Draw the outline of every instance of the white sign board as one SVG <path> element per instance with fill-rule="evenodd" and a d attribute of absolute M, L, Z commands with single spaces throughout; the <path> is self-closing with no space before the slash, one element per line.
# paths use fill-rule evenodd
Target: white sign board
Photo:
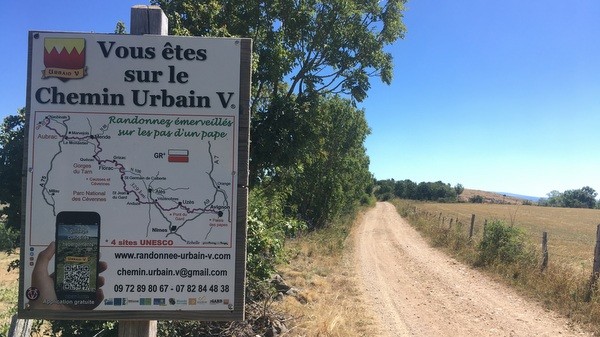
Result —
<path fill-rule="evenodd" d="M 240 124 L 247 123 L 247 90 L 249 83 L 249 61 L 241 55 L 249 55 L 250 40 L 183 37 L 31 32 L 29 66 L 27 171 L 25 197 L 19 314 L 24 317 L 88 319 L 97 318 L 202 319 L 200 312 L 207 318 L 239 319 L 243 314 L 243 292 L 245 243 L 245 217 L 239 222 L 237 210 L 240 202 L 245 209 L 246 200 L 238 200 L 238 185 L 246 185 L 246 181 L 239 181 L 238 150 Z"/>

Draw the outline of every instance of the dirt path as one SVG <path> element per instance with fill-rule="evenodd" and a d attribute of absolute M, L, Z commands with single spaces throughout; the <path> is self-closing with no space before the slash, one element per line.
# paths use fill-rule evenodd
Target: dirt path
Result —
<path fill-rule="evenodd" d="M 430 247 L 422 237 L 400 217 L 393 206 L 388 203 L 378 203 L 364 218 L 355 237 L 355 258 L 358 274 L 362 279 L 368 303 L 380 320 L 382 332 L 389 336 L 585 336 L 570 328 L 567 321 L 522 298 L 509 288 L 496 282 Z"/>

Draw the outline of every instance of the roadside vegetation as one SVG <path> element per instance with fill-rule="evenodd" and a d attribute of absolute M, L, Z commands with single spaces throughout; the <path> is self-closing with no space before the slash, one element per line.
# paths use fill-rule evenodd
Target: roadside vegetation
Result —
<path fill-rule="evenodd" d="M 309 232 L 302 236 L 286 242 L 286 262 L 277 267 L 282 277 L 298 295 L 280 297 L 274 304 L 274 308 L 278 311 L 287 313 L 289 319 L 286 323 L 289 330 L 284 336 L 329 336 L 334 337 L 376 336 L 380 334 L 374 317 L 369 316 L 360 287 L 362 286 L 351 260 L 352 248 L 352 226 L 360 220 L 360 214 L 358 219 L 351 217 L 345 217 L 321 230 Z"/>
<path fill-rule="evenodd" d="M 14 265 L 14 261 L 18 259 L 18 255 L 15 255 L 15 242 L 17 242 L 18 234 L 14 231 L 6 227 L 5 222 L 0 218 L 0 267 L 3 277 L 0 278 L 0 336 L 7 336 L 10 325 L 11 318 L 16 312 L 16 304 L 18 293 L 17 278 L 18 280 L 18 270 L 9 266 Z"/>
<path fill-rule="evenodd" d="M 477 269 L 484 271 L 492 277 L 513 286 L 524 295 L 538 301 L 548 309 L 556 311 L 569 318 L 574 322 L 588 327 L 596 333 L 600 333 L 600 295 L 597 282 L 591 283 L 591 269 L 586 272 L 574 272 L 573 265 L 562 261 L 550 260 L 546 268 L 541 267 L 542 253 L 538 245 L 531 240 L 527 229 L 519 226 L 519 216 L 514 214 L 505 220 L 489 218 L 486 226 L 476 226 L 473 237 L 469 237 L 470 223 L 455 213 L 448 213 L 448 204 L 434 204 L 395 199 L 391 200 L 400 214 L 404 217 L 429 240 L 431 244 Z M 479 205 L 479 213 L 486 213 L 485 205 Z M 550 232 L 554 229 L 561 229 L 545 223 Z M 589 254 L 593 257 L 593 247 Z M 540 211 L 548 209 L 539 207 Z"/>
<path fill-rule="evenodd" d="M 548 242 L 549 258 L 551 263 L 558 263 L 570 267 L 574 273 L 589 274 L 592 269 L 596 230 L 600 217 L 600 210 L 532 206 L 534 205 L 502 204 L 495 204 L 485 203 L 481 204 L 463 203 L 427 203 L 413 202 L 419 209 L 436 215 L 446 219 L 446 226 L 452 218 L 454 223 L 460 222 L 464 228 L 470 226 L 471 216 L 475 215 L 474 229 L 476 236 L 481 234 L 485 221 L 499 220 L 522 229 L 528 242 L 540 248 L 543 232 L 548 232 Z"/>

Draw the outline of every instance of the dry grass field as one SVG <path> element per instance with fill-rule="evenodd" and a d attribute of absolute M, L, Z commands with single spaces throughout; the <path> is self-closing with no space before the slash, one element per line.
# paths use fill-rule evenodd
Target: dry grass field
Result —
<path fill-rule="evenodd" d="M 488 203 L 517 204 L 523 204 L 523 200 L 518 198 L 491 192 L 484 191 L 471 189 L 465 189 L 458 198 L 462 202 L 467 202 L 470 198 L 478 195 L 484 198 L 485 202 Z"/>
<path fill-rule="evenodd" d="M 600 222 L 600 209 L 579 209 L 532 206 L 511 204 L 483 204 L 461 203 L 454 204 L 434 203 L 415 203 L 418 209 L 437 214 L 442 213 L 442 217 L 449 223 L 450 218 L 458 219 L 462 224 L 470 225 L 471 215 L 475 213 L 475 231 L 481 233 L 485 220 L 501 220 L 518 227 L 524 229 L 532 243 L 541 245 L 541 238 L 544 231 L 548 232 L 549 262 L 555 262 L 568 265 L 575 270 L 590 273 L 592 268 L 597 226 Z"/>
<path fill-rule="evenodd" d="M 300 295 L 306 301 L 301 303 L 295 297 L 287 296 L 281 301 L 275 303 L 275 309 L 286 313 L 291 319 L 287 324 L 291 331 L 283 335 L 290 337 L 301 336 L 344 337 L 361 336 L 376 336 L 380 333 L 373 317 L 367 314 L 366 305 L 359 287 L 360 282 L 351 259 L 352 249 L 351 239 L 348 238 L 352 225 L 351 220 L 350 223 L 340 224 L 321 230 L 309 233 L 304 237 L 286 242 L 286 249 L 289 255 L 288 262 L 279 266 L 279 270 L 284 279 L 292 286 L 299 289 Z"/>
<path fill-rule="evenodd" d="M 8 326 L 10 323 L 11 318 L 14 313 L 11 309 L 16 309 L 16 305 L 18 289 L 18 284 L 19 270 L 6 271 L 10 262 L 18 258 L 18 254 L 7 255 L 3 251 L 0 255 L 0 331 L 2 331 L 1 327 Z"/>

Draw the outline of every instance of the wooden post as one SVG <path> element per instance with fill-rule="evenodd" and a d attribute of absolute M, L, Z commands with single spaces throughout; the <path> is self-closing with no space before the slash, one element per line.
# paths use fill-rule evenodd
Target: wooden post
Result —
<path fill-rule="evenodd" d="M 487 219 L 484 220 L 483 231 L 483 236 L 484 238 L 486 234 L 487 224 Z"/>
<path fill-rule="evenodd" d="M 593 268 L 593 276 L 596 280 L 598 278 L 600 271 L 600 224 L 597 226 L 596 241 Z"/>
<path fill-rule="evenodd" d="M 157 337 L 157 321 L 119 321 L 118 337 Z"/>
<path fill-rule="evenodd" d="M 541 269 L 542 273 L 547 267 L 548 261 L 548 253 L 547 240 L 548 242 L 547 234 L 549 234 L 545 231 L 544 230 L 542 237 L 542 258 Z"/>
<path fill-rule="evenodd" d="M 596 238 L 596 242 L 594 255 L 593 270 L 591 280 L 591 286 L 593 287 L 596 282 L 597 281 L 600 274 L 600 225 L 597 226 Z"/>
<path fill-rule="evenodd" d="M 131 8 L 131 14 L 130 18 L 131 20 L 130 35 L 143 35 L 147 34 L 158 35 L 168 35 L 168 20 L 162 9 L 158 6 L 136 5 Z"/>
<path fill-rule="evenodd" d="M 594 256 L 593 269 L 589 284 L 585 298 L 585 301 L 588 302 L 591 300 L 598 278 L 600 274 L 600 223 L 598 226 L 597 224 L 596 241 Z"/>
<path fill-rule="evenodd" d="M 130 35 L 137 35 L 152 34 L 157 35 L 168 35 L 168 21 L 166 16 L 159 6 L 135 5 L 131 9 Z M 119 321 L 118 337 L 157 337 L 157 320 L 152 321 Z"/>
<path fill-rule="evenodd" d="M 471 239 L 473 235 L 474 230 L 475 214 L 472 214 L 471 219 L 469 234 L 469 239 Z"/>
<path fill-rule="evenodd" d="M 18 319 L 17 315 L 12 315 L 11 323 L 8 334 L 8 337 L 28 337 L 31 335 L 31 331 L 33 320 L 31 319 Z"/>

